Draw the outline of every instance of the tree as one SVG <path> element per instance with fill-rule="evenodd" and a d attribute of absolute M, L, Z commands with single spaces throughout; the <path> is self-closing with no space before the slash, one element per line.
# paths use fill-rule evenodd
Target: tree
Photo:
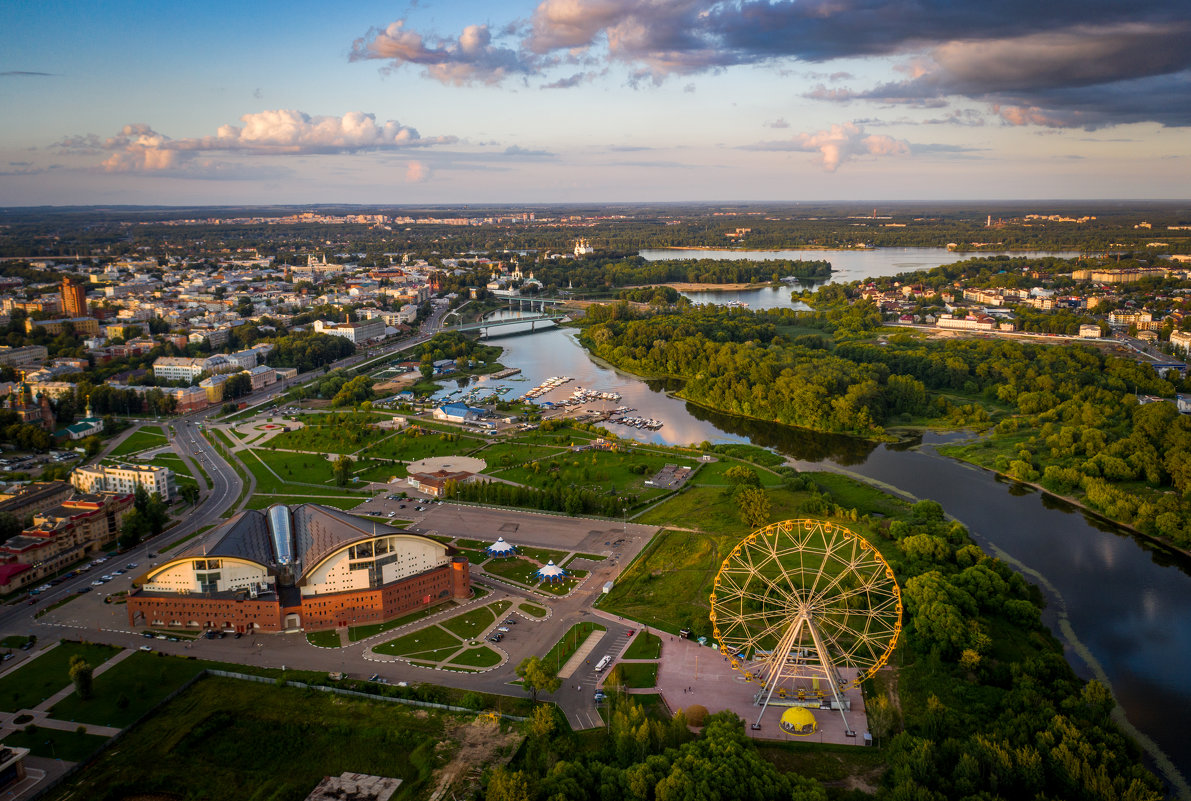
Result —
<path fill-rule="evenodd" d="M 760 480 L 755 470 L 743 465 L 736 465 L 725 470 L 724 476 L 734 487 L 745 486 L 760 487 Z"/>
<path fill-rule="evenodd" d="M 183 484 L 179 489 L 179 494 L 186 503 L 192 506 L 196 506 L 200 495 L 199 487 L 193 484 Z"/>
<path fill-rule="evenodd" d="M 345 486 L 351 480 L 354 463 L 350 456 L 344 454 L 335 460 L 333 467 L 333 476 L 337 486 Z"/>
<path fill-rule="evenodd" d="M 736 491 L 734 496 L 738 505 L 741 519 L 746 525 L 752 528 L 759 528 L 768 522 L 771 510 L 770 500 L 764 490 L 757 487 L 741 485 Z"/>
<path fill-rule="evenodd" d="M 75 655 L 70 659 L 69 676 L 74 685 L 76 693 L 81 699 L 86 700 L 92 696 L 93 684 L 92 680 L 93 668 L 81 656 Z"/>
<path fill-rule="evenodd" d="M 532 656 L 523 660 L 516 669 L 516 673 L 523 681 L 523 685 L 530 693 L 535 702 L 539 692 L 552 693 L 558 690 L 561 685 L 561 680 L 544 666 L 538 656 Z"/>
<path fill-rule="evenodd" d="M 511 771 L 502 766 L 493 770 L 489 777 L 485 795 L 485 801 L 528 801 L 532 798 L 526 774 L 520 771 Z"/>
<path fill-rule="evenodd" d="M 245 396 L 251 393 L 252 389 L 250 376 L 245 372 L 239 372 L 228 378 L 224 385 L 223 391 L 225 397 L 233 399 Z"/>

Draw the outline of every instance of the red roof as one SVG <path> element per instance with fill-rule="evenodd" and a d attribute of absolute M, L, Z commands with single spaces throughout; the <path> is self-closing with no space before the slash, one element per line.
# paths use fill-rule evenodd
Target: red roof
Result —
<path fill-rule="evenodd" d="M 32 568 L 31 565 L 20 563 L 11 563 L 9 564 L 0 565 L 0 585 L 5 585 L 9 583 L 13 577 Z"/>

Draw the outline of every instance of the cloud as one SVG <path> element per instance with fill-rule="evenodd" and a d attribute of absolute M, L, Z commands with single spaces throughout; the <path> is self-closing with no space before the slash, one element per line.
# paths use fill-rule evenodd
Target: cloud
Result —
<path fill-rule="evenodd" d="M 582 82 L 574 74 L 559 76 L 553 72 L 565 64 L 626 66 L 629 83 L 723 70 L 738 65 L 761 65 L 784 71 L 792 61 L 815 65 L 839 59 L 900 58 L 902 78 L 868 87 L 816 86 L 807 97 L 837 103 L 864 101 L 924 108 L 944 108 L 959 98 L 982 103 L 1012 124 L 1092 127 L 1144 120 L 1180 127 L 1191 123 L 1191 25 L 1184 0 L 1153 0 L 1144 4 L 1105 0 L 1003 0 L 997 4 L 973 0 L 540 0 L 527 21 L 512 20 L 489 31 L 488 25 L 467 26 L 457 39 L 424 36 L 406 28 L 405 19 L 371 31 L 353 45 L 351 59 L 385 59 L 394 66 L 420 63 L 431 77 L 449 83 L 499 83 L 510 77 L 543 77 L 543 88 L 570 88 Z M 1099 110 L 1085 106 L 1084 88 L 1109 94 L 1113 104 Z M 857 79 L 848 71 L 816 72 L 828 85 Z"/>
<path fill-rule="evenodd" d="M 748 146 L 743 149 L 769 151 L 818 152 L 823 168 L 833 173 L 844 162 L 863 157 L 905 156 L 910 154 L 911 148 L 907 142 L 884 135 L 868 134 L 860 127 L 852 123 L 843 123 L 815 133 L 800 133 L 790 140 L 763 142 Z"/>
<path fill-rule="evenodd" d="M 586 73 L 579 72 L 572 75 L 541 86 L 540 89 L 558 89 L 571 88 L 580 84 L 588 77 Z"/>
<path fill-rule="evenodd" d="M 543 150 L 537 150 L 527 149 L 514 145 L 506 148 L 504 152 L 505 156 L 538 158 L 543 157 L 553 157 L 557 154 Z"/>
<path fill-rule="evenodd" d="M 405 20 L 401 19 L 392 23 L 382 30 L 375 28 L 353 42 L 349 61 L 378 60 L 389 61 L 392 68 L 413 64 L 425 67 L 425 74 L 444 83 L 463 85 L 477 82 L 495 85 L 511 75 L 531 73 L 534 68 L 517 51 L 492 44 L 492 35 L 487 25 L 473 25 L 466 27 L 458 38 L 453 40 L 436 38 L 429 42 L 420 34 L 405 29 Z"/>
<path fill-rule="evenodd" d="M 72 150 L 99 150 L 110 154 L 101 166 L 109 172 L 147 172 L 177 170 L 192 154 L 200 152 L 296 155 L 348 153 L 366 150 L 399 150 L 456 142 L 456 137 L 422 138 L 416 130 L 392 120 L 378 124 L 374 115 L 362 112 L 350 112 L 342 116 L 312 116 L 296 110 L 271 110 L 241 116 L 242 125 L 221 125 L 212 137 L 172 139 L 143 123 L 127 124 L 114 136 L 102 141 L 93 135 L 66 138 L 58 146 Z"/>
<path fill-rule="evenodd" d="M 431 170 L 425 163 L 417 161 L 412 161 L 407 164 L 405 175 L 405 181 L 408 183 L 422 183 L 428 181 L 431 175 Z"/>
<path fill-rule="evenodd" d="M 9 71 L 0 71 L 0 77 L 16 77 L 20 78 L 35 77 L 58 77 L 53 73 L 35 71 L 13 70 Z"/>
<path fill-rule="evenodd" d="M 768 128 L 777 129 L 785 129 L 790 127 L 790 124 L 783 118 L 777 118 L 779 119 L 764 122 L 763 126 Z"/>

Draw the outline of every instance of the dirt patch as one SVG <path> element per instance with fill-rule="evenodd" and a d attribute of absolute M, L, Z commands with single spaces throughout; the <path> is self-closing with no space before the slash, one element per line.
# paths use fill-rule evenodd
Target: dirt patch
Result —
<path fill-rule="evenodd" d="M 479 777 L 486 767 L 506 764 L 516 751 L 523 736 L 509 725 L 503 732 L 501 722 L 493 716 L 482 715 L 447 732 L 442 746 L 454 740 L 458 746 L 450 762 L 437 772 L 434 778 L 435 788 L 430 801 L 438 801 L 447 796 L 449 790 L 456 787 L 455 797 L 467 797 L 478 784 Z"/>

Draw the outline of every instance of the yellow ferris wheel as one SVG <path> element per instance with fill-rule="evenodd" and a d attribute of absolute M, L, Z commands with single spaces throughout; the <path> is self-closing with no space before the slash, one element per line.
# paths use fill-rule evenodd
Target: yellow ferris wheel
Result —
<path fill-rule="evenodd" d="M 900 591 L 891 568 L 868 541 L 841 526 L 823 520 L 788 520 L 757 530 L 741 541 L 721 564 L 711 596 L 711 621 L 719 648 L 746 677 L 760 686 L 754 702 L 761 707 L 755 727 L 776 694 L 779 704 L 790 698 L 806 699 L 807 693 L 821 692 L 820 681 L 824 681 L 849 733 L 844 692 L 877 672 L 891 656 L 901 629 L 902 607 Z"/>

